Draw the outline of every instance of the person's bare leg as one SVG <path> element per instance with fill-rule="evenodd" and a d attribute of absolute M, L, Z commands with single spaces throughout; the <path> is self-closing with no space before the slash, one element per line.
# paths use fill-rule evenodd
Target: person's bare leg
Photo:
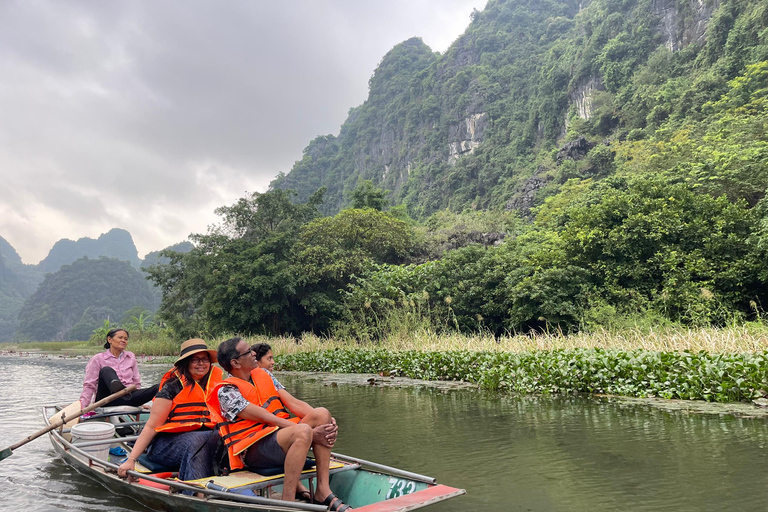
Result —
<path fill-rule="evenodd" d="M 332 424 L 332 417 L 330 413 L 327 409 L 321 407 L 315 409 L 309 414 L 302 419 L 301 423 L 305 423 L 313 427 L 312 447 L 315 458 L 316 465 L 317 483 L 314 498 L 317 501 L 324 501 L 332 492 L 329 485 L 329 470 L 331 451 L 332 446 L 335 441 L 335 434 L 331 443 L 326 436 L 324 427 Z"/>
<path fill-rule="evenodd" d="M 329 471 L 331 448 L 325 445 L 318 443 L 313 443 L 312 448 L 314 453 L 316 465 L 317 483 L 315 491 L 315 501 L 324 501 L 332 492 L 329 485 Z"/>
<path fill-rule="evenodd" d="M 330 412 L 324 407 L 316 407 L 302 419 L 300 423 L 305 423 L 313 428 L 312 447 L 312 451 L 315 455 L 315 463 L 317 470 L 317 484 L 315 487 L 315 499 L 324 500 L 331 492 L 328 482 L 331 456 L 331 448 L 336 441 L 335 434 L 331 442 L 325 441 L 328 445 L 327 456 L 323 453 L 322 447 L 319 453 L 323 456 L 318 455 L 316 448 L 321 443 L 323 429 L 316 427 L 322 427 L 327 425 L 331 425 L 332 417 Z M 310 492 L 300 481 L 296 492 Z M 322 486 L 321 482 L 326 482 Z"/>
<path fill-rule="evenodd" d="M 294 501 L 297 486 L 312 439 L 312 431 L 309 425 L 302 425 L 300 424 L 293 427 L 283 428 L 279 429 L 276 434 L 276 440 L 286 454 L 284 466 L 284 478 L 282 499 L 288 501 Z"/>

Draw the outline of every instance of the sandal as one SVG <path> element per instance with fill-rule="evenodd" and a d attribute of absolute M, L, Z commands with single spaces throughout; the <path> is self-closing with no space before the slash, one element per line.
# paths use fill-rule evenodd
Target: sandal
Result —
<path fill-rule="evenodd" d="M 329 511 L 339 512 L 343 512 L 348 510 L 352 510 L 350 506 L 343 503 L 341 499 L 337 497 L 333 492 L 326 497 L 325 501 L 319 501 L 313 498 L 313 503 L 327 506 Z"/>
<path fill-rule="evenodd" d="M 311 495 L 309 491 L 307 490 L 299 491 L 297 490 L 295 494 L 295 500 L 307 503 L 312 503 Z"/>

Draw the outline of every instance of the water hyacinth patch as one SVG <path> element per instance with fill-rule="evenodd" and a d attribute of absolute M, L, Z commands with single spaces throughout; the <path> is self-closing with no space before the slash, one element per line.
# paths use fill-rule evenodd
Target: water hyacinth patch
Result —
<path fill-rule="evenodd" d="M 525 393 L 586 393 L 609 394 L 643 398 L 654 397 L 729 402 L 748 400 L 768 394 L 768 352 L 737 354 L 713 354 L 706 352 L 658 352 L 639 349 L 630 351 L 594 348 L 527 352 L 411 351 L 390 351 L 382 349 L 338 349 L 280 355 L 276 360 L 281 370 L 345 373 L 374 373 L 428 380 L 455 380 L 475 383 L 484 389 Z"/>

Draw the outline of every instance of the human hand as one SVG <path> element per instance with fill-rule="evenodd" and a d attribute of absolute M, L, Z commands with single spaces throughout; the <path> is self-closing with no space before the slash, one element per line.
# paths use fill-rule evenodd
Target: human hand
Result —
<path fill-rule="evenodd" d="M 129 457 L 119 466 L 117 471 L 119 476 L 122 478 L 127 478 L 127 471 L 131 470 L 135 470 L 135 460 Z"/>
<path fill-rule="evenodd" d="M 323 446 L 332 447 L 335 443 L 337 435 L 337 425 L 330 423 L 317 426 L 318 427 L 313 428 L 313 443 L 317 443 Z"/>

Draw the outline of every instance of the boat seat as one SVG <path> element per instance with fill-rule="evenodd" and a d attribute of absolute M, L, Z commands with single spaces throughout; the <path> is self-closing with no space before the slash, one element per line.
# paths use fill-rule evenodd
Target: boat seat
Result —
<path fill-rule="evenodd" d="M 118 416 L 124 414 L 128 414 L 135 415 L 144 412 L 143 407 L 129 406 L 103 406 L 95 409 L 96 414 L 103 415 Z"/>
<path fill-rule="evenodd" d="M 280 472 L 270 475 L 244 470 L 234 471 L 225 476 L 221 476 L 209 477 L 185 482 L 190 484 L 199 485 L 211 489 L 220 491 L 241 493 L 247 490 L 257 490 L 276 485 L 282 484 L 284 477 L 283 468 L 279 468 Z M 359 468 L 359 464 L 351 464 L 332 459 L 330 463 L 330 474 Z M 301 479 L 312 479 L 316 478 L 316 472 L 314 467 L 302 471 Z"/>
<path fill-rule="evenodd" d="M 138 419 L 142 412 L 146 412 L 142 407 L 130 406 L 107 406 L 96 409 L 99 416 L 107 417 L 105 419 L 116 426 L 116 431 L 119 436 L 126 436 L 138 434 L 139 429 L 132 425 L 126 426 L 121 424 Z"/>

